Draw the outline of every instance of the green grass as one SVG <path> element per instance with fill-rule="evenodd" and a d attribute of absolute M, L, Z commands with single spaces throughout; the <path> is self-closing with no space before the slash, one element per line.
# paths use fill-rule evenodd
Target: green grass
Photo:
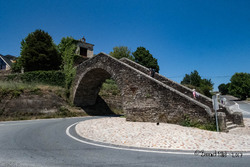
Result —
<path fill-rule="evenodd" d="M 36 85 L 38 84 L 32 83 L 25 83 L 21 82 L 9 81 L 0 81 L 0 89 L 4 89 L 7 90 L 5 89 L 14 90 L 26 89 L 30 89 L 30 90 L 38 86 Z"/>
<path fill-rule="evenodd" d="M 110 79 L 107 79 L 102 85 L 102 86 L 99 93 L 100 96 L 106 96 L 113 95 L 115 96 L 120 94 L 120 91 L 117 85 L 114 80 Z"/>
<path fill-rule="evenodd" d="M 48 91 L 56 93 L 57 95 L 61 97 L 65 97 L 65 89 L 59 86 L 55 86 L 38 83 L 29 83 L 10 81 L 0 81 L 0 97 L 4 97 L 8 96 L 14 98 L 15 98 L 21 95 L 22 93 L 27 92 L 31 94 L 38 94 L 36 95 L 42 94 L 42 91 Z"/>
<path fill-rule="evenodd" d="M 1 99 L 5 98 L 9 99 L 18 98 L 22 93 L 31 94 L 42 95 L 48 93 L 48 92 L 52 92 L 61 97 L 65 99 L 65 101 L 67 100 L 65 96 L 65 89 L 59 86 L 54 86 L 38 83 L 27 83 L 11 81 L 0 81 L 0 101 L 1 103 Z M 85 112 L 81 111 L 72 111 L 76 109 L 67 109 L 70 107 L 66 107 L 62 106 L 62 107 L 58 109 L 58 112 L 50 113 L 28 112 L 7 112 L 3 110 L 0 110 L 0 121 L 7 121 L 24 120 L 37 119 L 54 118 L 71 117 L 84 116 L 88 115 Z"/>
<path fill-rule="evenodd" d="M 215 123 L 201 123 L 195 120 L 191 120 L 188 115 L 184 115 L 184 119 L 183 120 L 180 124 L 180 125 L 188 127 L 194 127 L 205 130 L 216 131 L 216 127 Z"/>

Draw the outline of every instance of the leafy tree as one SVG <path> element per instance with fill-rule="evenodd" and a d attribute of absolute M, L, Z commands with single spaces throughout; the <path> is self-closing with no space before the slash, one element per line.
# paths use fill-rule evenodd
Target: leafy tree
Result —
<path fill-rule="evenodd" d="M 185 76 L 181 82 L 181 84 L 192 85 L 196 87 L 199 87 L 200 86 L 202 81 L 201 77 L 198 72 L 199 71 L 194 70 L 189 76 L 189 74 L 185 74 Z"/>
<path fill-rule="evenodd" d="M 75 42 L 76 40 L 71 37 L 65 37 L 67 38 L 62 38 L 60 43 L 58 46 L 58 48 L 62 57 L 62 64 L 61 69 L 62 67 L 63 72 L 65 75 L 65 85 L 67 89 L 69 89 L 73 80 L 75 74 L 74 63 L 76 46 Z"/>
<path fill-rule="evenodd" d="M 246 96 L 250 96 L 250 74 L 248 73 L 235 73 L 231 78 L 230 80 L 231 82 L 229 89 L 230 94 L 234 96 L 239 97 L 243 100 L 244 100 L 248 97 Z"/>
<path fill-rule="evenodd" d="M 135 62 L 136 62 L 148 68 L 152 68 L 155 69 L 156 72 L 159 72 L 159 66 L 156 58 L 153 57 L 152 54 L 150 54 L 149 50 L 147 50 L 143 47 L 138 47 L 136 51 L 131 54 L 134 56 Z"/>
<path fill-rule="evenodd" d="M 212 79 L 202 79 L 199 87 L 202 94 L 207 95 L 205 96 L 211 97 L 212 96 L 211 92 L 213 89 L 213 84 L 211 80 Z"/>
<path fill-rule="evenodd" d="M 68 47 L 74 46 L 76 50 L 76 40 L 74 38 L 70 37 L 63 37 L 58 45 L 58 49 L 61 55 Z"/>
<path fill-rule="evenodd" d="M 190 79 L 190 75 L 186 74 L 185 75 L 182 81 L 181 80 L 181 84 L 186 85 L 190 84 L 191 83 Z"/>
<path fill-rule="evenodd" d="M 194 72 L 191 72 L 190 77 L 190 84 L 194 86 L 199 87 L 201 85 L 201 81 L 202 81 L 201 77 L 198 72 L 199 71 L 194 70 Z"/>
<path fill-rule="evenodd" d="M 230 83 L 224 84 L 225 83 L 221 84 L 218 86 L 219 92 L 221 92 L 222 95 L 225 95 L 229 93 L 229 91 Z"/>
<path fill-rule="evenodd" d="M 20 74 L 22 67 L 21 61 L 20 57 L 16 59 L 15 62 L 16 63 L 13 63 L 11 68 L 12 72 L 19 72 Z"/>
<path fill-rule="evenodd" d="M 61 58 L 55 44 L 53 42 L 52 38 L 48 33 L 43 31 L 44 30 L 36 30 L 36 31 L 29 34 L 21 43 L 21 51 L 20 62 L 25 71 L 29 71 L 46 70 L 44 71 L 53 70 L 58 70 L 60 65 L 61 65 Z"/>
<path fill-rule="evenodd" d="M 199 92 L 209 97 L 211 97 L 212 96 L 211 91 L 212 89 L 213 91 L 213 84 L 211 80 L 212 79 L 202 79 L 197 70 L 195 70 L 189 75 L 190 74 L 185 74 L 185 76 L 181 82 L 181 84 L 188 86 L 188 87 L 193 89 L 194 88 Z"/>
<path fill-rule="evenodd" d="M 124 57 L 130 59 L 130 60 L 134 60 L 133 56 L 131 55 L 131 51 L 127 48 L 129 47 L 123 46 L 117 46 L 113 48 L 113 52 L 110 52 L 110 55 L 115 58 L 119 59 Z"/>

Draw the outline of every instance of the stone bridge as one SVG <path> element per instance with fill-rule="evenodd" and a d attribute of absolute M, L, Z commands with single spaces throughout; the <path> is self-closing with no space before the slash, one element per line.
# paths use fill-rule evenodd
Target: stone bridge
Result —
<path fill-rule="evenodd" d="M 187 119 L 201 123 L 214 123 L 214 113 L 211 108 L 211 99 L 210 99 L 202 95 L 199 101 L 192 98 L 192 90 L 189 89 L 158 74 L 153 78 L 148 75 L 148 69 L 138 64 L 127 59 L 122 59 L 118 60 L 104 53 L 100 53 L 92 58 L 78 65 L 76 69 L 76 75 L 71 87 L 71 101 L 77 106 L 83 107 L 95 104 L 100 89 L 102 84 L 106 79 L 111 78 L 115 80 L 121 92 L 123 108 L 124 112 L 125 112 L 127 121 L 165 122 L 179 124 Z M 243 125 L 242 114 L 240 119 L 240 114 L 234 115 L 221 106 L 221 111 L 219 115 L 221 120 L 221 128 L 224 132 L 226 129 L 226 118 L 239 125 Z"/>

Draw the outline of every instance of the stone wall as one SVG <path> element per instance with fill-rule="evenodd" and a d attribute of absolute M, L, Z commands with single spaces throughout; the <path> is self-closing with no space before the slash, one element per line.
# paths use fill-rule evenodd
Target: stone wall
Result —
<path fill-rule="evenodd" d="M 159 81 L 171 87 L 188 96 L 191 98 L 193 97 L 192 91 L 193 92 L 190 88 L 184 86 L 165 77 L 159 74 L 160 73 L 155 73 L 155 77 L 154 78 Z M 149 69 L 137 63 L 126 58 L 123 58 L 119 60 L 133 67 L 146 74 L 149 74 Z M 212 100 L 209 98 L 201 94 L 200 94 L 199 98 L 195 99 L 203 104 L 209 106 L 212 111 Z"/>
<path fill-rule="evenodd" d="M 159 81 L 136 69 L 110 56 L 103 53 L 101 53 L 96 56 L 88 60 L 77 66 L 75 79 L 72 85 L 71 94 L 71 99 L 74 104 L 78 106 L 85 106 L 92 105 L 95 103 L 101 84 L 108 78 L 113 78 L 116 82 L 121 91 L 122 99 L 122 106 L 128 121 L 137 121 L 160 122 L 166 122 L 180 124 L 186 115 L 192 120 L 198 121 L 202 123 L 205 123 L 213 121 L 214 116 L 209 107 L 197 101 Z"/>
<path fill-rule="evenodd" d="M 191 98 L 193 97 L 192 92 L 192 90 L 187 87 L 184 86 L 165 77 L 157 73 L 155 73 L 155 77 L 154 78 L 159 81 L 175 89 Z M 242 126 L 243 124 L 243 117 L 241 113 L 235 113 L 226 108 L 222 105 L 220 103 L 220 108 L 218 111 L 218 112 L 222 112 L 226 114 L 227 119 L 233 122 L 238 125 Z M 119 60 L 129 65 L 146 74 L 149 74 L 149 69 L 137 63 L 126 58 L 122 58 Z M 209 98 L 201 94 L 200 94 L 199 98 L 196 99 L 196 100 L 205 105 L 209 107 L 212 112 L 213 112 L 212 100 Z"/>

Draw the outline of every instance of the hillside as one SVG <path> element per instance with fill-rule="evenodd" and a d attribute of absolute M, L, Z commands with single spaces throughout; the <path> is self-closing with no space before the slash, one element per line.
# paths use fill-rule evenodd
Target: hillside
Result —
<path fill-rule="evenodd" d="M 64 117 L 79 116 L 83 116 L 87 115 L 82 109 L 78 108 L 71 107 L 64 96 L 64 89 L 61 87 L 53 86 L 38 84 L 30 84 L 10 82 L 0 81 L 0 121 L 13 120 L 34 119 L 47 118 Z"/>
<path fill-rule="evenodd" d="M 65 89 L 60 86 L 52 86 L 47 84 L 35 83 L 25 83 L 18 81 L 8 81 L 0 79 L 0 121 L 13 120 L 35 119 L 48 118 L 67 117 L 71 117 L 91 115 L 112 115 L 116 114 L 120 115 L 123 114 L 121 102 L 121 97 L 118 89 L 116 84 L 111 80 L 109 80 L 103 84 L 103 86 L 100 92 L 95 105 L 82 108 L 75 107 L 70 104 L 65 94 Z"/>

